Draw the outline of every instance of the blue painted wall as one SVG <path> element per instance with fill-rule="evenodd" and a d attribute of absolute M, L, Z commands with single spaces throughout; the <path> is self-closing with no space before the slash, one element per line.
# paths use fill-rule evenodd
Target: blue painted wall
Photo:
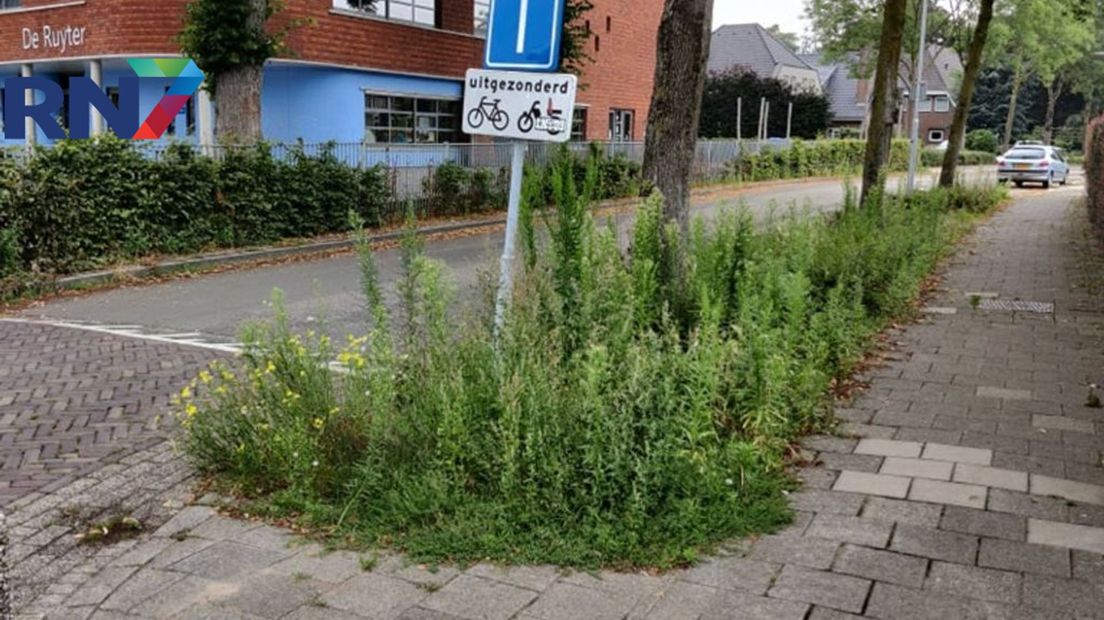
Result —
<path fill-rule="evenodd" d="M 332 142 L 361 143 L 365 136 L 365 93 L 416 95 L 440 98 L 461 98 L 462 82 L 318 66 L 272 63 L 266 68 L 262 96 L 263 133 L 268 140 L 276 142 L 294 142 L 300 139 L 308 143 Z"/>

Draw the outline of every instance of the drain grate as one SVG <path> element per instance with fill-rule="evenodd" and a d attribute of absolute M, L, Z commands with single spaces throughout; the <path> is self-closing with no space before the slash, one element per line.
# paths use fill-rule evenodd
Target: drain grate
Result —
<path fill-rule="evenodd" d="M 983 310 L 1023 312 L 1046 314 L 1050 314 L 1054 313 L 1054 304 L 1047 302 L 1012 300 L 990 299 L 985 299 L 980 302 L 979 308 Z"/>

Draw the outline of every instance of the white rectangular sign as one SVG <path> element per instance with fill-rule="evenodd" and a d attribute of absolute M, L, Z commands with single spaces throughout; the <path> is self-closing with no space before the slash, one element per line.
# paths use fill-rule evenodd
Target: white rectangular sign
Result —
<path fill-rule="evenodd" d="M 463 131 L 468 134 L 539 141 L 566 142 L 570 139 L 577 88 L 577 76 L 569 74 L 556 74 L 472 69 L 467 72 L 464 96 Z"/>

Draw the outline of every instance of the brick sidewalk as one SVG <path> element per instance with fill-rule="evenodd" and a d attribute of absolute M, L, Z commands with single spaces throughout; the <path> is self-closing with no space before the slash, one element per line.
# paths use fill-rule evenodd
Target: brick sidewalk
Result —
<path fill-rule="evenodd" d="M 0 446 L 3 456 L 0 462 L 0 508 L 29 493 L 48 493 L 69 481 L 87 474 L 134 451 L 162 442 L 166 433 L 157 416 L 166 413 L 169 399 L 218 354 L 198 348 L 158 343 L 83 330 L 30 323 L 0 320 Z"/>
<path fill-rule="evenodd" d="M 928 320 L 892 335 L 900 345 L 887 365 L 869 373 L 870 389 L 841 415 L 840 437 L 810 437 L 805 444 L 819 465 L 801 472 L 807 488 L 791 496 L 798 515 L 795 524 L 777 535 L 731 544 L 724 553 L 691 570 L 661 575 L 563 574 L 551 567 L 442 569 L 428 570 L 387 555 L 366 572 L 358 555 L 347 552 L 325 554 L 315 545 L 294 545 L 286 531 L 225 519 L 206 506 L 186 507 L 152 535 L 92 554 L 33 602 L 25 598 L 20 608 L 31 618 L 231 618 L 456 620 L 461 619 L 784 618 L 825 620 L 863 616 L 877 618 L 1104 618 L 1104 411 L 1085 407 L 1088 381 L 1104 382 L 1104 259 L 1088 241 L 1084 211 L 1070 206 L 1073 192 L 1032 193 L 992 220 L 950 266 Z M 35 508 L 49 496 L 15 510 L 15 543 L 32 561 L 37 555 L 27 543 L 66 502 Z M 147 461 L 172 466 L 167 451 Z"/>

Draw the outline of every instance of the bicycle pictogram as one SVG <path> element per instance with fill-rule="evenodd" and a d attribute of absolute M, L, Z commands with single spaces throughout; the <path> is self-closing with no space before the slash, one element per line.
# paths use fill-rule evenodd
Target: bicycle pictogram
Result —
<path fill-rule="evenodd" d="M 510 118 L 507 112 L 499 107 L 501 99 L 490 100 L 487 96 L 481 98 L 480 105 L 470 111 L 467 118 L 469 126 L 475 129 L 479 129 L 488 119 L 496 130 L 503 131 L 509 126 Z"/>

